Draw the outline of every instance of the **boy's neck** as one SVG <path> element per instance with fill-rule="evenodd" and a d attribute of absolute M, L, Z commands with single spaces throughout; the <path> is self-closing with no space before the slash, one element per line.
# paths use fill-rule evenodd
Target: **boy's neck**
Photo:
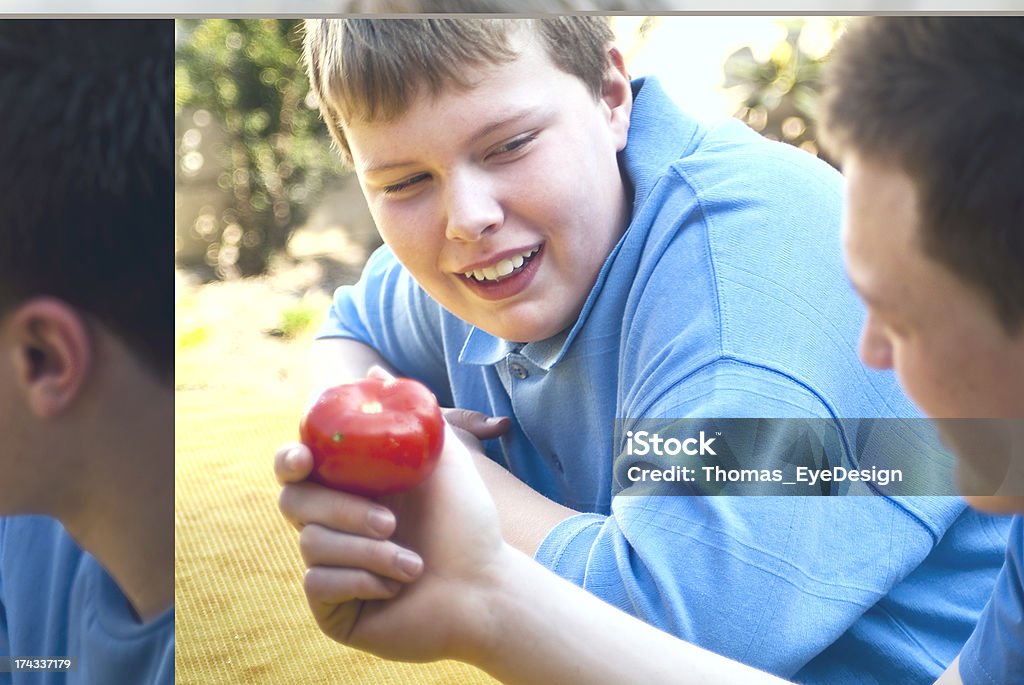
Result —
<path fill-rule="evenodd" d="M 83 479 L 77 499 L 81 506 L 58 517 L 79 546 L 94 556 L 122 590 L 141 623 L 160 615 L 173 604 L 174 586 L 174 517 L 173 392 L 148 395 L 143 408 L 130 414 L 131 420 L 121 422 L 125 429 L 112 438 L 114 444 L 97 445 L 93 467 Z"/>
<path fill-rule="evenodd" d="M 146 622 L 160 615 L 174 603 L 174 584 L 173 476 L 170 494 L 148 487 L 128 488 L 127 496 L 98 511 L 83 521 L 70 522 L 65 526 L 81 547 L 91 553 L 112 577 L 128 600 L 135 615 L 140 622 Z"/>

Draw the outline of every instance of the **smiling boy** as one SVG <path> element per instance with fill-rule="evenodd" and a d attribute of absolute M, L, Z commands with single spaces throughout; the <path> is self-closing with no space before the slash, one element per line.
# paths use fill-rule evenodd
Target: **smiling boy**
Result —
<path fill-rule="evenodd" d="M 474 86 L 440 98 L 418 98 L 394 121 L 354 121 L 345 129 L 353 161 L 372 212 L 391 251 L 429 295 L 462 320 L 476 322 L 497 338 L 524 342 L 548 339 L 572 327 L 604 262 L 628 221 L 628 205 L 615 157 L 606 151 L 625 147 L 628 118 L 628 82 L 620 78 L 603 94 L 605 104 L 595 110 L 594 98 L 579 78 L 558 70 L 544 70 L 549 62 L 544 46 L 524 35 L 510 46 L 518 58 Z M 589 187 L 607 188 L 607 192 L 595 197 Z"/>
<path fill-rule="evenodd" d="M 173 378 L 174 356 L 170 227 L 173 214 L 173 21 L 3 20 L 0 27 L 0 217 L 0 683 L 167 684 L 174 682 L 174 537 Z M 45 669 L 24 668 L 25 659 Z"/>
<path fill-rule="evenodd" d="M 843 281 L 838 244 L 841 186 L 839 175 L 806 153 L 764 140 L 735 121 L 708 128 L 679 112 L 652 78 L 631 81 L 605 21 L 591 16 L 539 20 L 353 20 L 308 22 L 307 61 L 325 120 L 358 176 L 386 246 L 372 257 L 359 284 L 340 289 L 316 350 L 318 384 L 362 376 L 373 363 L 425 381 L 446 405 L 510 418 L 508 431 L 483 451 L 467 440 L 498 507 L 504 539 L 556 573 L 657 627 L 726 655 L 802 682 L 860 682 L 866 665 L 880 682 L 910 682 L 933 678 L 958 651 L 986 597 L 1001 559 L 1001 523 L 973 513 L 949 498 L 688 497 L 685 487 L 657 489 L 659 497 L 637 496 L 619 475 L 636 463 L 614 432 L 616 418 L 647 418 L 915 416 L 890 375 L 868 374 L 857 361 L 858 303 Z M 285 485 L 280 508 L 302 532 L 307 564 L 306 590 L 315 615 L 328 635 L 348 642 L 362 623 L 373 625 L 367 600 L 391 598 L 424 568 L 421 556 L 400 546 L 403 522 L 382 506 L 304 482 Z M 292 482 L 308 474 L 308 451 L 294 447 Z M 861 456 L 848 445 L 830 463 Z M 964 589 L 951 602 L 946 589 L 951 582 Z"/>

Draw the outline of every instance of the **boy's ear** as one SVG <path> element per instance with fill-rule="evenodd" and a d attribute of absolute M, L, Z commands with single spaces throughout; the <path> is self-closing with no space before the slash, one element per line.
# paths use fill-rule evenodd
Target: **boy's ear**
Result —
<path fill-rule="evenodd" d="M 632 101 L 632 88 L 629 75 L 622 54 L 616 46 L 610 45 L 608 51 L 609 63 L 602 86 L 602 98 L 609 111 L 609 122 L 619 151 L 625 148 L 630 120 Z"/>
<path fill-rule="evenodd" d="M 6 325 L 8 342 L 7 348 L 12 356 L 15 381 L 22 391 L 31 412 L 42 419 L 51 419 L 61 414 L 79 395 L 93 363 L 93 351 L 88 329 L 81 315 L 69 305 L 55 298 L 42 297 L 32 299 L 20 305 L 10 314 Z"/>

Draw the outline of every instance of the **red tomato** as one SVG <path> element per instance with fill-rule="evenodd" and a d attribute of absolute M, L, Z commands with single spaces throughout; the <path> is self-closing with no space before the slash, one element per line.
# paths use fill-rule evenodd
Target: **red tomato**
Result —
<path fill-rule="evenodd" d="M 410 379 L 391 379 L 367 378 L 330 388 L 322 394 L 300 423 L 300 439 L 312 452 L 315 463 L 312 479 L 333 488 L 366 496 L 391 494 L 409 490 L 427 478 L 436 466 L 443 446 L 444 421 L 436 398 L 423 384 Z"/>

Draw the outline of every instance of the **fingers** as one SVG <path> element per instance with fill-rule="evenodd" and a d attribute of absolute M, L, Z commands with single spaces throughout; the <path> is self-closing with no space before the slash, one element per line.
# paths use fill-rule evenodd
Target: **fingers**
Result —
<path fill-rule="evenodd" d="M 280 484 L 297 483 L 305 480 L 313 470 L 314 462 L 312 454 L 303 443 L 290 443 L 281 446 L 275 454 L 274 463 L 275 476 Z"/>
<path fill-rule="evenodd" d="M 312 567 L 307 570 L 304 579 L 304 590 L 311 607 L 316 615 L 318 606 L 322 612 L 333 607 L 357 600 L 381 600 L 393 598 L 402 589 L 402 584 L 393 580 L 376 576 L 364 570 L 347 568 L 321 567 Z"/>
<path fill-rule="evenodd" d="M 382 366 L 374 365 L 367 370 L 367 377 L 372 378 L 377 378 L 383 380 L 394 380 L 395 376 Z"/>
<path fill-rule="evenodd" d="M 311 525 L 304 528 L 300 535 L 300 551 L 307 566 L 311 568 L 346 568 L 365 572 L 374 576 L 405 582 L 414 581 L 423 571 L 423 561 L 418 555 L 390 541 L 356 536 L 330 530 L 318 525 Z M 360 578 L 362 583 L 368 582 L 359 574 L 347 574 L 351 578 Z M 359 594 L 360 599 L 370 599 Z"/>
<path fill-rule="evenodd" d="M 511 425 L 509 417 L 493 417 L 478 411 L 459 408 L 447 408 L 443 410 L 444 417 L 448 423 L 457 428 L 467 431 L 480 440 L 496 438 L 506 433 Z"/>
<path fill-rule="evenodd" d="M 300 531 L 310 524 L 317 524 L 334 530 L 377 539 L 385 539 L 391 536 L 396 526 L 395 517 L 389 509 L 368 499 L 352 494 L 335 491 L 311 482 L 285 484 L 279 497 L 279 508 L 287 520 Z"/>

